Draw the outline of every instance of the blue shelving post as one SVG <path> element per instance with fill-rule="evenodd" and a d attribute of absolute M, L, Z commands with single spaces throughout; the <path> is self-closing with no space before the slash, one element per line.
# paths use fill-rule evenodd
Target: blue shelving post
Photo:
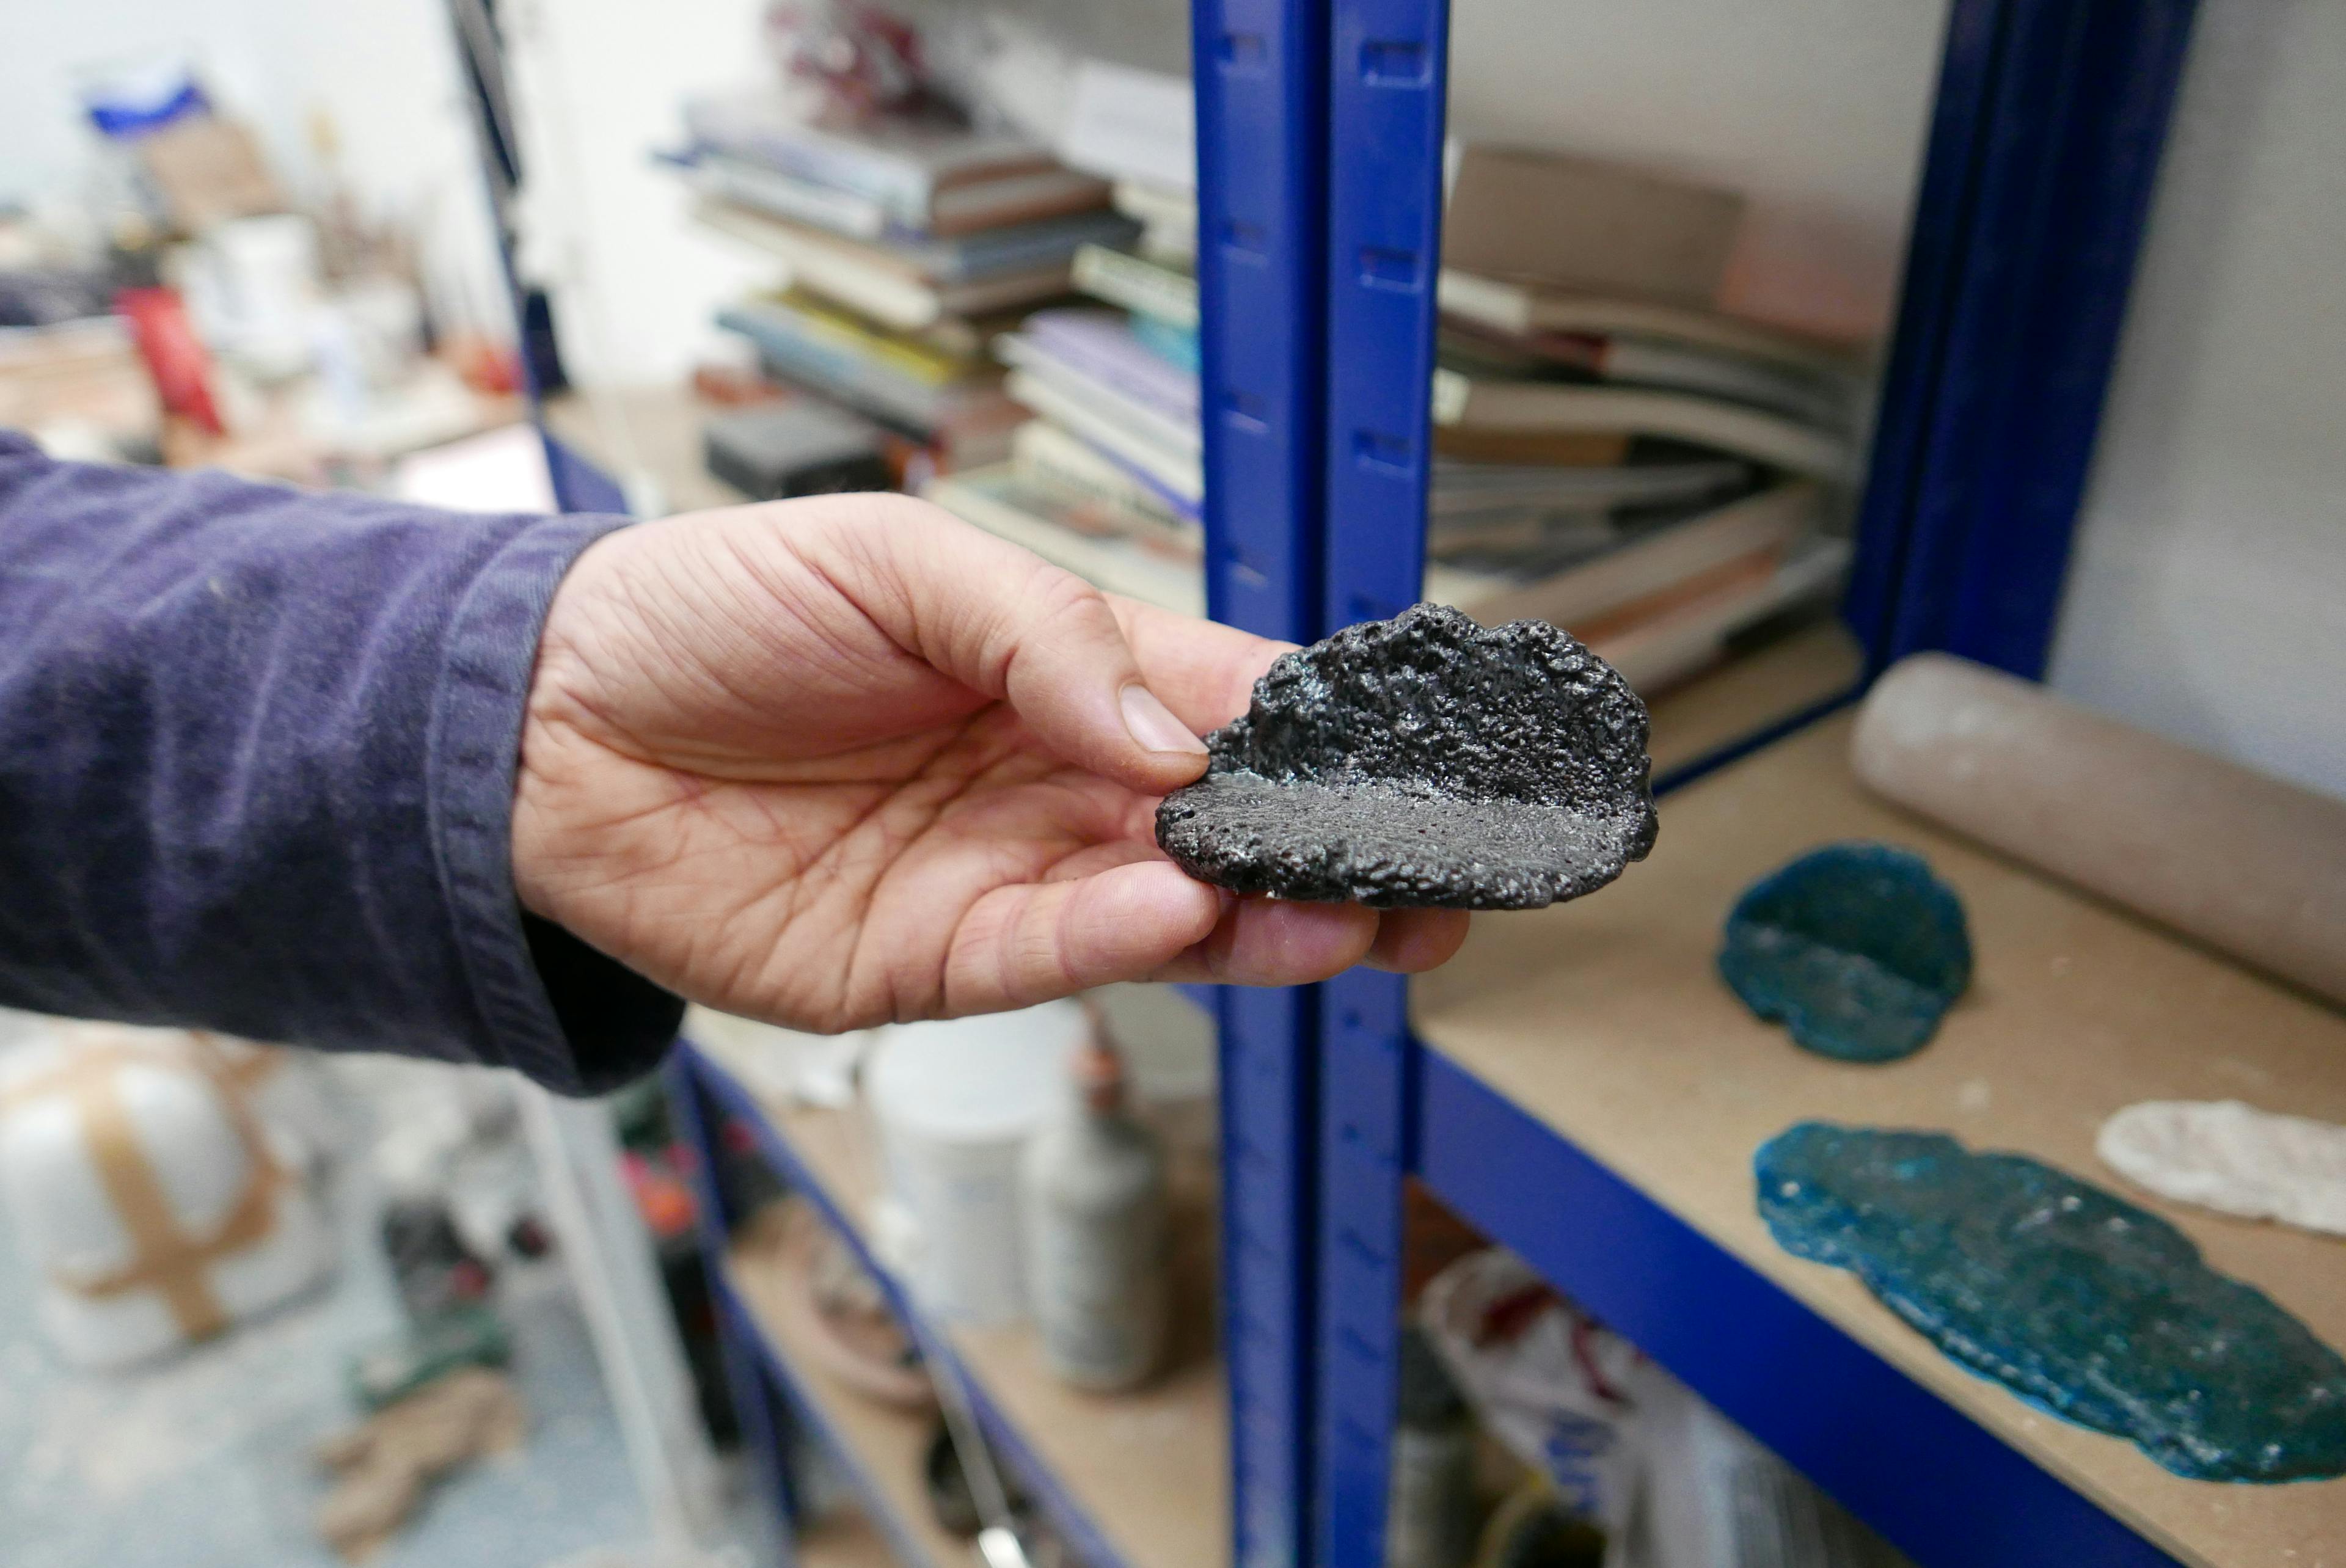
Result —
<path fill-rule="evenodd" d="M 1327 16 L 1323 0 L 1197 0 L 1192 12 L 1198 155 L 1198 272 L 1209 607 L 1214 617 L 1267 636 L 1310 642 L 1319 632 L 1324 301 L 1320 288 L 1326 147 L 1323 118 Z M 1238 1568 L 1296 1568 L 1309 1554 L 1315 1102 L 1314 992 L 1225 990 L 1219 1000 L 1223 1161 L 1224 1335 L 1230 1388 L 1234 1551 Z"/>
<path fill-rule="evenodd" d="M 1940 648 L 2035 679 L 2046 668 L 2075 529 L 2198 0 L 1953 0 L 1892 347 L 1862 504 L 1847 613 L 1878 669 L 1912 651 Z"/>
<path fill-rule="evenodd" d="M 740 1427 L 744 1451 L 759 1488 L 771 1506 L 779 1553 L 775 1568 L 791 1568 L 797 1560 L 790 1526 L 794 1512 L 786 1447 L 787 1429 L 754 1348 L 755 1339 L 734 1321 L 724 1281 L 723 1253 L 735 1216 L 728 1209 L 719 1174 L 722 1154 L 722 1112 L 709 1104 L 692 1077 L 680 1054 L 663 1071 L 668 1105 L 691 1163 L 690 1177 L 697 1207 L 697 1243 L 710 1292 L 722 1368 Z"/>
<path fill-rule="evenodd" d="M 1395 615 L 1421 597 L 1444 126 L 1447 7 L 1444 0 L 1334 0 L 1329 54 L 1328 343 L 1322 615 L 1328 627 Z M 1323 986 L 1321 1024 L 1320 1389 L 1318 1563 L 1329 1566 L 1382 1563 L 1398 1349 L 1402 1207 L 1414 1065 L 1402 977 L 1356 970 Z"/>
<path fill-rule="evenodd" d="M 2023 1560 L 2164 1563 L 2156 1548 L 1790 1298 L 1518 1108 L 1409 1038 L 1403 983 L 1359 972 L 1322 987 L 1317 1557 L 1323 1568 L 1381 1563 L 1397 1364 L 1401 1182 L 1414 1168 L 1465 1214 L 1596 1309 L 1923 1562 L 1956 1568 Z M 1893 354 L 1885 381 L 1848 610 L 1876 667 L 1916 647 L 1945 647 L 2032 676 L 2043 667 L 2078 499 L 2191 18 L 2192 0 L 1953 0 Z M 1444 0 L 1332 0 L 1329 107 L 1328 363 L 1323 617 L 1329 626 L 1392 614 L 1419 596 L 1443 124 Z M 1788 1361 L 1834 1400 L 1788 1398 L 1778 1384 Z M 1917 1486 L 1897 1452 L 1925 1453 L 1941 1485 Z M 1741 749 L 1735 746 L 1662 781 L 1679 785 Z M 1851 1440 L 1886 1431 L 1914 1447 Z"/>

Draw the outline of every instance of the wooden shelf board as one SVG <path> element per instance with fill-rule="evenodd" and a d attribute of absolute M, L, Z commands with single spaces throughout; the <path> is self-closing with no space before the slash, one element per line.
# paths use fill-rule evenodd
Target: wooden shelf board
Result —
<path fill-rule="evenodd" d="M 889 1532 L 922 1554 L 909 1568 L 951 1568 L 975 1562 L 974 1546 L 939 1527 L 926 1500 L 923 1481 L 924 1456 L 932 1431 L 933 1416 L 882 1407 L 831 1373 L 805 1340 L 800 1321 L 781 1305 L 799 1271 L 805 1268 L 814 1230 L 811 1216 L 791 1217 L 783 1205 L 752 1217 L 739 1231 L 728 1255 L 728 1276 L 777 1355 L 787 1362 L 796 1386 L 819 1408 L 822 1424 L 849 1451 L 844 1457 L 860 1475 L 864 1493 L 884 1506 Z M 826 1533 L 839 1522 L 825 1522 Z"/>
<path fill-rule="evenodd" d="M 2256 1284 L 2333 1345 L 2346 1345 L 2346 1244 L 2284 1227 L 2230 1219 L 2133 1194 L 2093 1156 L 2095 1134 L 2109 1113 L 2142 1098 L 2233 1098 L 2346 1121 L 2346 1017 L 1863 795 L 1846 769 L 1849 715 L 1827 720 L 1666 799 L 1655 853 L 1600 897 L 1533 914 L 1482 919 L 1461 958 L 1414 988 L 1414 1026 L 1432 1046 L 2169 1553 L 2193 1564 L 2300 1568 L 2334 1560 L 2346 1533 L 2346 1481 L 2259 1487 L 2185 1481 L 2157 1467 L 2130 1444 L 2058 1420 L 1960 1369 L 1897 1320 L 1848 1273 L 1792 1258 L 1771 1241 L 1755 1208 L 1749 1162 L 1758 1145 L 1801 1119 L 1949 1130 L 1973 1147 L 2019 1150 L 2135 1197 L 2190 1233 L 2215 1268 Z M 1780 1029 L 1757 1023 L 1715 977 L 1713 960 L 1727 908 L 1749 881 L 1810 847 L 1850 838 L 1886 840 L 1921 850 L 1964 898 L 1976 951 L 1974 983 L 1928 1047 L 1907 1061 L 1872 1067 L 1838 1064 L 1797 1049 Z"/>
<path fill-rule="evenodd" d="M 1652 727 L 1648 748 L 1656 776 L 1662 777 L 1855 688 L 1864 673 L 1863 648 L 1837 619 L 1826 619 L 1800 628 L 1732 657 L 1685 685 L 1662 694 L 1650 706 Z"/>
<path fill-rule="evenodd" d="M 1212 1339 L 1211 1231 L 1200 1185 L 1210 1190 L 1210 1173 L 1182 1170 L 1178 1162 L 1174 1196 L 1177 1318 L 1169 1368 L 1139 1390 L 1113 1396 L 1089 1395 L 1063 1384 L 1046 1369 L 1031 1327 L 949 1328 L 949 1339 L 970 1377 L 1132 1568 L 1209 1568 L 1230 1558 L 1227 1382 Z M 766 1114 L 843 1215 L 867 1227 L 880 1177 L 879 1152 L 862 1112 L 769 1105 Z"/>
<path fill-rule="evenodd" d="M 602 395 L 613 414 L 624 420 L 638 461 L 659 483 L 669 514 L 744 504 L 750 498 L 708 473 L 703 459 L 701 422 L 731 410 L 703 402 L 682 384 L 627 389 Z M 573 391 L 546 401 L 543 413 L 544 427 L 578 455 L 593 463 L 616 482 L 625 484 L 627 466 L 597 414 L 597 399 Z"/>
<path fill-rule="evenodd" d="M 858 1514 L 843 1512 L 800 1531 L 792 1542 L 793 1560 L 798 1568 L 901 1568 L 880 1532 Z"/>

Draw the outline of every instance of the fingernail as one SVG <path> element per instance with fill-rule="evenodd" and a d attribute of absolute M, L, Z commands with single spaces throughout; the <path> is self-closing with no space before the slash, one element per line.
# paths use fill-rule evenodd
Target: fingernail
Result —
<path fill-rule="evenodd" d="M 1124 686 L 1120 694 L 1120 707 L 1128 733 L 1138 745 L 1148 751 L 1190 756 L 1205 756 L 1208 750 L 1201 740 L 1184 725 L 1143 685 L 1136 683 Z"/>

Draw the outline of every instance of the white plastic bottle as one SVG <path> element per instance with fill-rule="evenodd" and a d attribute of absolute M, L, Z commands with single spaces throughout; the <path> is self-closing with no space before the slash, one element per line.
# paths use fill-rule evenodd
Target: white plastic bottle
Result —
<path fill-rule="evenodd" d="M 1122 1063 L 1113 1047 L 1096 1036 L 1076 1053 L 1072 1066 L 1075 1093 L 1066 1110 L 1035 1136 L 1025 1152 L 1022 1176 L 1030 1299 L 1046 1362 L 1064 1380 L 1088 1390 L 1113 1391 L 1135 1386 L 1158 1369 L 1168 1326 L 1166 1161 L 1158 1138 L 1129 1111 Z"/>

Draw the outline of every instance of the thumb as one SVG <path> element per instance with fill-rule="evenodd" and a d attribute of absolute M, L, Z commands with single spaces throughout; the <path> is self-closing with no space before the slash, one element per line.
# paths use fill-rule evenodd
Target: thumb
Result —
<path fill-rule="evenodd" d="M 1005 700 L 1046 745 L 1068 760 L 1139 791 L 1160 794 L 1195 779 L 1204 771 L 1208 754 L 1202 741 L 1148 687 L 1114 612 L 1102 594 L 1081 578 L 923 502 L 898 501 L 852 535 L 855 553 L 877 577 L 862 606 L 898 643 L 954 679 L 989 697 Z"/>

